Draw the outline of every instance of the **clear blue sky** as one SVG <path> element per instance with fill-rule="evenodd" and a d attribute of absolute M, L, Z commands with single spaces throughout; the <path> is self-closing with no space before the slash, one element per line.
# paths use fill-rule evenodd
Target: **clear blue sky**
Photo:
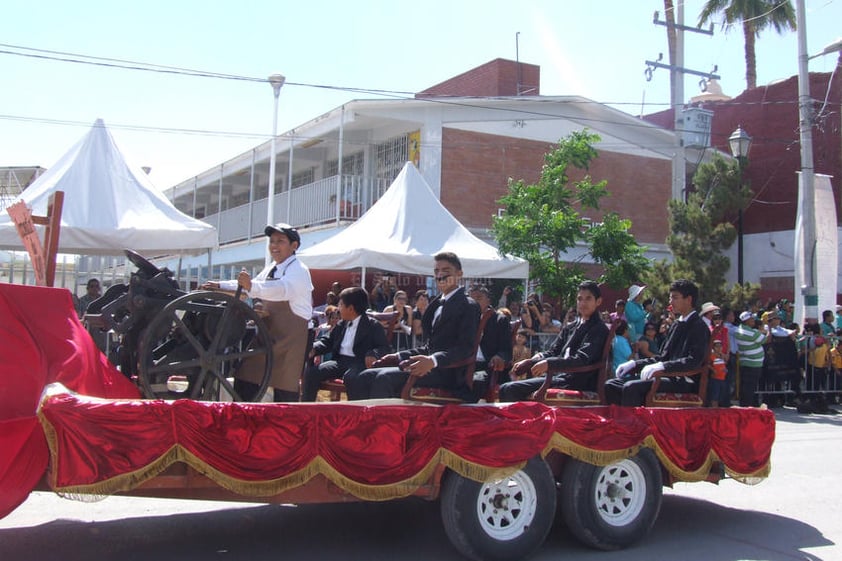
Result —
<path fill-rule="evenodd" d="M 260 78 L 276 73 L 284 74 L 288 82 L 281 91 L 278 132 L 286 131 L 352 99 L 377 97 L 369 94 L 291 85 L 295 83 L 415 92 L 498 57 L 514 59 L 518 31 L 520 61 L 541 65 L 543 95 L 581 95 L 638 114 L 645 96 L 648 113 L 665 108 L 669 101 L 669 72 L 659 68 L 649 83 L 644 78 L 645 61 L 667 52 L 665 27 L 651 23 L 656 9 L 664 19 L 662 0 L 545 1 L 441 0 L 407 3 L 366 0 L 283 2 L 162 1 L 124 2 L 83 0 L 6 2 L 0 24 L 0 51 L 12 51 L 11 45 Z M 130 162 L 152 168 L 151 179 L 161 189 L 168 188 L 266 140 L 272 129 L 272 91 L 266 83 L 143 72 L 0 54 L 0 166 L 30 165 L 50 166 L 102 117 Z M 684 66 L 705 72 L 718 65 L 724 93 L 735 96 L 745 88 L 742 30 L 724 32 L 717 25 L 715 36 L 687 34 Z M 758 41 L 758 85 L 797 74 L 797 38 L 794 32 L 781 36 L 769 30 Z M 842 0 L 807 0 L 808 51 L 815 54 L 842 34 Z M 686 0 L 685 24 L 695 26 L 703 0 Z M 836 54 L 811 60 L 810 71 L 832 71 Z M 208 133 L 164 132 L 158 129 L 171 129 L 246 134 L 242 138 Z M 689 76 L 684 87 L 688 98 L 698 92 L 698 78 Z"/>

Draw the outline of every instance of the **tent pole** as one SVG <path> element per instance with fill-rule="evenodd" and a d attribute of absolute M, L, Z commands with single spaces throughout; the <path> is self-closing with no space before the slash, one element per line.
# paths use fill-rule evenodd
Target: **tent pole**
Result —
<path fill-rule="evenodd" d="M 206 279 L 208 280 L 212 278 L 213 278 L 212 271 L 212 251 L 209 247 L 208 252 L 208 260 L 207 275 Z M 201 280 L 197 278 L 197 282 Z M 201 284 L 201 282 L 198 283 Z"/>
<path fill-rule="evenodd" d="M 366 287 L 365 284 L 366 268 L 367 267 L 363 266 L 361 268 L 361 274 L 360 285 L 365 291 Z"/>

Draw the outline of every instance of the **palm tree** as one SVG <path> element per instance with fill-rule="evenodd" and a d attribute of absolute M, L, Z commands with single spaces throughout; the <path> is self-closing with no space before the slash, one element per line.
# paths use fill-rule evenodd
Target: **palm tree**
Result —
<path fill-rule="evenodd" d="M 737 22 L 741 23 L 745 40 L 746 80 L 748 89 L 756 88 L 756 66 L 755 40 L 763 30 L 772 27 L 780 34 L 787 30 L 796 30 L 796 18 L 794 9 L 790 0 L 707 0 L 699 16 L 699 27 L 711 21 L 716 14 L 723 13 L 724 17 L 723 28 L 727 31 Z"/>

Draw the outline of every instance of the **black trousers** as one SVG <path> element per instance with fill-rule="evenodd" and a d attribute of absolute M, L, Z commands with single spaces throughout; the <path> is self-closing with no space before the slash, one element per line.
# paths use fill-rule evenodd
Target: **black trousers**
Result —
<path fill-rule="evenodd" d="M 401 391 L 409 376 L 408 372 L 404 372 L 397 367 L 384 367 L 367 369 L 357 373 L 346 373 L 344 380 L 349 400 L 392 398 L 400 397 Z M 464 399 L 471 399 L 470 390 L 456 379 L 452 373 L 447 373 L 437 369 L 432 369 L 429 373 L 418 380 L 416 385 L 420 387 L 436 387 L 454 390 L 461 398 L 464 393 Z"/>
<path fill-rule="evenodd" d="M 539 377 L 505 383 L 500 386 L 499 395 L 500 402 L 509 402 L 527 400 L 531 394 L 538 390 L 545 381 L 545 376 Z M 551 384 L 551 388 L 560 388 L 573 390 L 590 391 L 595 391 L 595 373 L 573 375 L 562 372 L 553 376 Z"/>
<path fill-rule="evenodd" d="M 336 360 L 325 361 L 317 366 L 311 366 L 305 372 L 302 387 L 302 402 L 312 402 L 316 400 L 319 388 L 323 381 L 339 378 L 344 380 L 344 377 L 350 372 L 358 372 L 365 369 L 365 365 L 364 361 L 355 357 L 350 357 L 343 355 L 339 355 Z"/>
<path fill-rule="evenodd" d="M 634 380 L 626 381 L 614 378 L 607 381 L 605 385 L 605 398 L 608 404 L 613 404 L 625 406 L 643 406 L 647 395 L 653 383 L 653 379 L 645 380 Z M 686 393 L 696 391 L 696 384 L 688 381 L 682 377 L 677 379 L 671 378 L 662 378 L 659 387 L 659 391 L 666 392 Z"/>
<path fill-rule="evenodd" d="M 762 367 L 749 367 L 741 365 L 740 370 L 739 395 L 739 405 L 743 407 L 748 407 L 755 406 L 755 396 L 762 373 Z"/>

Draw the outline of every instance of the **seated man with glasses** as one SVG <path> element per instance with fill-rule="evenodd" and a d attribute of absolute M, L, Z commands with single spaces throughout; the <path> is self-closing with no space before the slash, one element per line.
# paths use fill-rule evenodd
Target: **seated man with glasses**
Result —
<path fill-rule="evenodd" d="M 446 388 L 466 401 L 472 399 L 472 392 L 465 382 L 465 366 L 457 366 L 472 356 L 480 316 L 479 307 L 475 301 L 467 296 L 461 284 L 463 274 L 461 262 L 453 252 L 443 252 L 435 255 L 433 274 L 437 288 L 442 292 L 431 301 L 422 318 L 423 331 L 429 337 L 426 345 L 385 356 L 378 366 L 344 377 L 349 400 L 400 397 L 402 388 L 410 375 L 419 377 L 416 385 L 422 387 Z"/>
<path fill-rule="evenodd" d="M 359 372 L 371 366 L 375 360 L 389 353 L 391 349 L 387 341 L 385 332 L 380 322 L 366 314 L 368 303 L 368 293 L 360 287 L 351 287 L 340 291 L 338 313 L 342 320 L 328 333 L 314 342 L 309 358 L 329 353 L 332 359 L 310 367 L 305 372 L 303 381 L 302 402 L 315 401 L 322 381 L 334 379 L 342 379 L 350 373 Z"/>

